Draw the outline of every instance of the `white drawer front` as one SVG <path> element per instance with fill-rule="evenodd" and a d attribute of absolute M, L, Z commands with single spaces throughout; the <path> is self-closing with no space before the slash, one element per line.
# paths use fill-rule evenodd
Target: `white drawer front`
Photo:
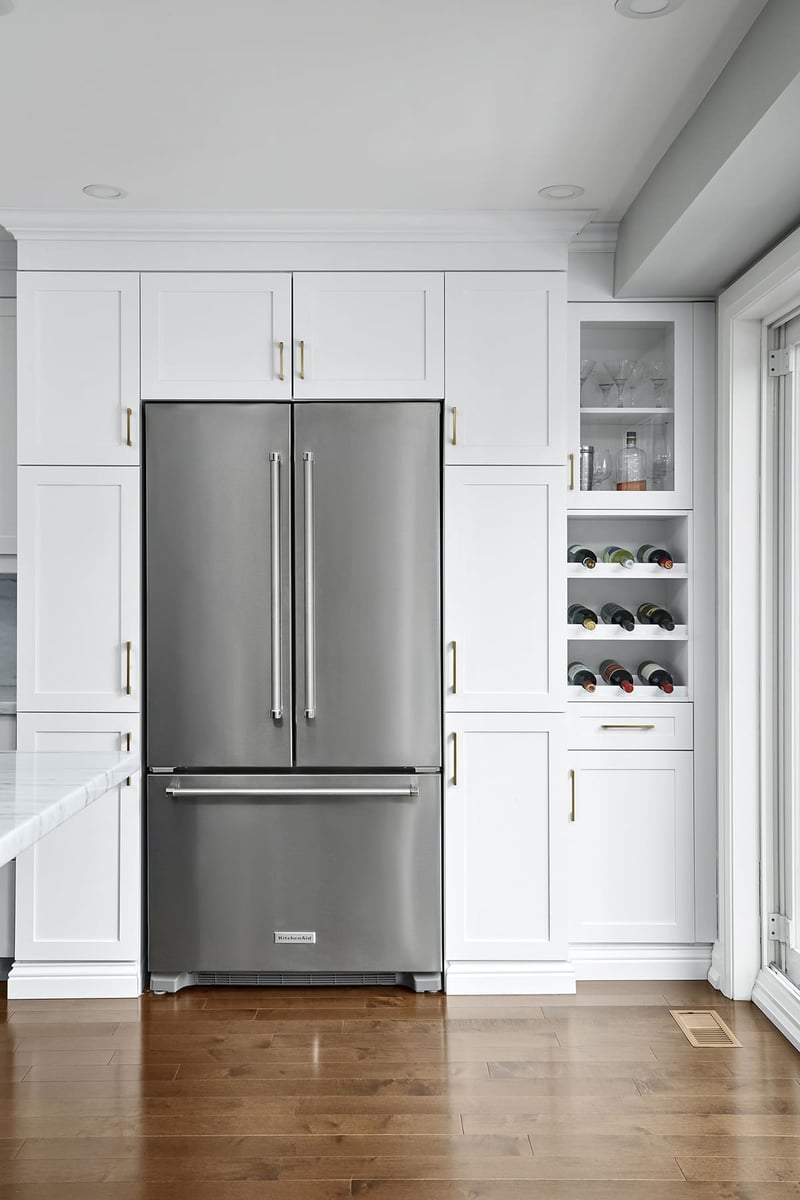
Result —
<path fill-rule="evenodd" d="M 570 705 L 568 713 L 568 744 L 570 749 L 680 750 L 693 748 L 693 705 L 686 703 L 662 704 L 622 706 Z"/>

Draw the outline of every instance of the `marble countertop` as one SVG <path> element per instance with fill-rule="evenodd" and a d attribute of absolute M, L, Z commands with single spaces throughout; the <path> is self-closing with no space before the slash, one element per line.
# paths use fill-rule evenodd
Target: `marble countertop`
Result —
<path fill-rule="evenodd" d="M 16 689 L 12 686 L 0 686 L 0 715 L 14 715 L 16 712 Z"/>
<path fill-rule="evenodd" d="M 138 752 L 75 752 L 0 752 L 0 865 L 4 864 L 139 770 L 140 758 Z"/>

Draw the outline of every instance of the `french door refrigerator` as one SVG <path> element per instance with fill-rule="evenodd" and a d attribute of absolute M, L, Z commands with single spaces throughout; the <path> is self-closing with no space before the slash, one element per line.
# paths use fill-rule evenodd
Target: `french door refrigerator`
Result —
<path fill-rule="evenodd" d="M 419 989 L 439 988 L 441 975 L 440 408 L 425 402 L 234 403 L 150 402 L 145 409 L 146 673 L 149 968 L 154 991 L 171 991 L 192 982 L 318 983 L 403 981 Z"/>

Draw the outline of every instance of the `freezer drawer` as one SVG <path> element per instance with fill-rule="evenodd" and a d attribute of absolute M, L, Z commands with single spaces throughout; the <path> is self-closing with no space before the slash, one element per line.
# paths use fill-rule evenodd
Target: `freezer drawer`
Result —
<path fill-rule="evenodd" d="M 147 790 L 149 858 L 149 967 L 151 972 L 238 971 L 441 972 L 441 777 L 405 774 L 386 776 L 227 776 L 151 775 Z"/>

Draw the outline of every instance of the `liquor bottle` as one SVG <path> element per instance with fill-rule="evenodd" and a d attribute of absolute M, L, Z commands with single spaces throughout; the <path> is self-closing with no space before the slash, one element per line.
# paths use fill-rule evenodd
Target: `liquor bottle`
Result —
<path fill-rule="evenodd" d="M 635 432 L 629 430 L 626 434 L 626 445 L 617 452 L 616 490 L 628 491 L 633 490 L 646 490 L 646 480 L 647 458 L 646 453 L 637 446 L 637 436 Z"/>
<path fill-rule="evenodd" d="M 600 673 L 607 684 L 614 686 L 618 686 L 627 693 L 633 692 L 634 688 L 633 678 L 632 674 L 614 660 L 605 660 L 600 665 Z"/>
<path fill-rule="evenodd" d="M 669 612 L 657 604 L 646 602 L 639 606 L 637 613 L 638 620 L 643 624 L 649 624 L 658 625 L 669 632 L 675 629 L 675 621 Z"/>
<path fill-rule="evenodd" d="M 665 570 L 670 570 L 673 566 L 673 559 L 667 550 L 647 544 L 639 547 L 636 554 L 637 561 L 641 563 L 656 563 Z"/>
<path fill-rule="evenodd" d="M 665 694 L 671 694 L 674 690 L 674 681 L 672 675 L 664 668 L 653 662 L 645 661 L 640 664 L 637 670 L 638 675 L 643 684 L 660 688 Z"/>
<path fill-rule="evenodd" d="M 635 562 L 634 557 L 630 551 L 615 545 L 610 545 L 605 547 L 602 553 L 602 560 L 606 563 L 614 563 L 628 569 L 634 568 Z"/>
<path fill-rule="evenodd" d="M 592 550 L 577 544 L 573 544 L 568 547 L 567 558 L 568 562 L 579 563 L 588 569 L 593 569 L 597 564 L 597 556 Z"/>
<path fill-rule="evenodd" d="M 596 675 L 584 664 L 577 661 L 569 663 L 568 670 L 568 683 L 574 686 L 580 686 L 589 693 L 593 693 L 596 689 L 597 683 Z"/>
<path fill-rule="evenodd" d="M 573 604 L 568 609 L 568 622 L 572 624 L 581 625 L 588 630 L 593 630 L 596 628 L 598 621 L 597 615 L 591 610 L 581 604 Z"/>
<path fill-rule="evenodd" d="M 601 610 L 601 618 L 604 623 L 618 625 L 628 632 L 633 631 L 635 626 L 635 620 L 632 614 L 627 610 L 614 602 L 609 602 L 604 605 Z"/>

